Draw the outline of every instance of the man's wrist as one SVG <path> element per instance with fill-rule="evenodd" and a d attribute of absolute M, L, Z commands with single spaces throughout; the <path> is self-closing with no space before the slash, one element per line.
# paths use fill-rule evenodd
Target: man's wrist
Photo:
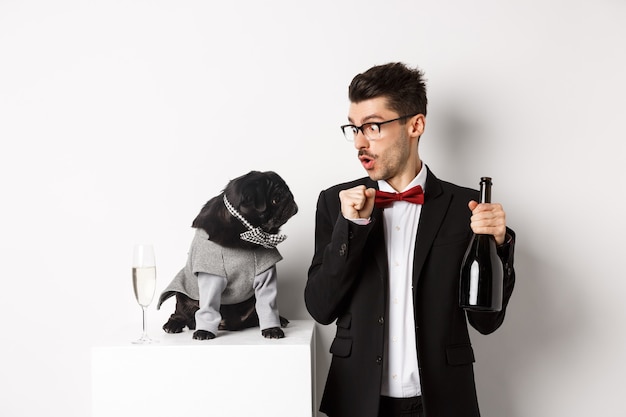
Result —
<path fill-rule="evenodd" d="M 509 246 L 512 242 L 513 241 L 513 237 L 508 233 L 506 233 L 504 239 L 503 243 L 497 245 L 498 248 L 504 248 L 505 246 Z"/>
<path fill-rule="evenodd" d="M 345 219 L 355 224 L 360 225 L 368 225 L 371 221 L 371 217 L 367 217 L 369 218 L 354 218 L 356 219 L 347 218 Z"/>

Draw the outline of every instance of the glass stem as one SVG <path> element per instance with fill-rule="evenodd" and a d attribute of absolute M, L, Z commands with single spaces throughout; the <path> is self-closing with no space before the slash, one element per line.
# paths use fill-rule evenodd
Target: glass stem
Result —
<path fill-rule="evenodd" d="M 146 307 L 144 306 L 142 306 L 142 315 L 143 329 L 142 338 L 145 339 L 148 337 L 147 334 L 147 322 Z"/>

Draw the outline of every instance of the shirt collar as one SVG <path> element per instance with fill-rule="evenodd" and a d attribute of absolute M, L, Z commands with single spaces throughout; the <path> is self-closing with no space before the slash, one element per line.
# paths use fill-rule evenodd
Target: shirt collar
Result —
<path fill-rule="evenodd" d="M 407 186 L 404 190 L 399 190 L 402 192 L 419 185 L 421 186 L 424 192 L 426 192 L 425 184 L 426 184 L 427 171 L 425 163 L 422 162 L 421 169 L 417 175 Z M 392 193 L 398 192 L 385 180 L 377 180 L 379 190 L 389 192 L 394 192 Z"/>

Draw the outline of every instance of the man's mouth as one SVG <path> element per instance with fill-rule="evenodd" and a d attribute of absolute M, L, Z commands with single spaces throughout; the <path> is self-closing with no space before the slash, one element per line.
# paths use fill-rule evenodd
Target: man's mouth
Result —
<path fill-rule="evenodd" d="M 367 170 L 369 170 L 373 168 L 375 161 L 375 157 L 372 156 L 364 152 L 359 152 L 359 156 L 358 157 L 363 167 Z"/>

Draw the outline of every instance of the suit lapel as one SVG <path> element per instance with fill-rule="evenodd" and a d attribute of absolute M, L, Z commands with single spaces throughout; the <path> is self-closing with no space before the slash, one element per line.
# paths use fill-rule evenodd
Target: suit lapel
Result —
<path fill-rule="evenodd" d="M 434 240 L 446 214 L 451 200 L 451 195 L 444 192 L 439 180 L 435 176 L 428 168 L 425 191 L 425 198 L 420 217 L 414 257 L 413 272 L 413 283 L 415 290 L 423 267 L 432 246 Z"/>

